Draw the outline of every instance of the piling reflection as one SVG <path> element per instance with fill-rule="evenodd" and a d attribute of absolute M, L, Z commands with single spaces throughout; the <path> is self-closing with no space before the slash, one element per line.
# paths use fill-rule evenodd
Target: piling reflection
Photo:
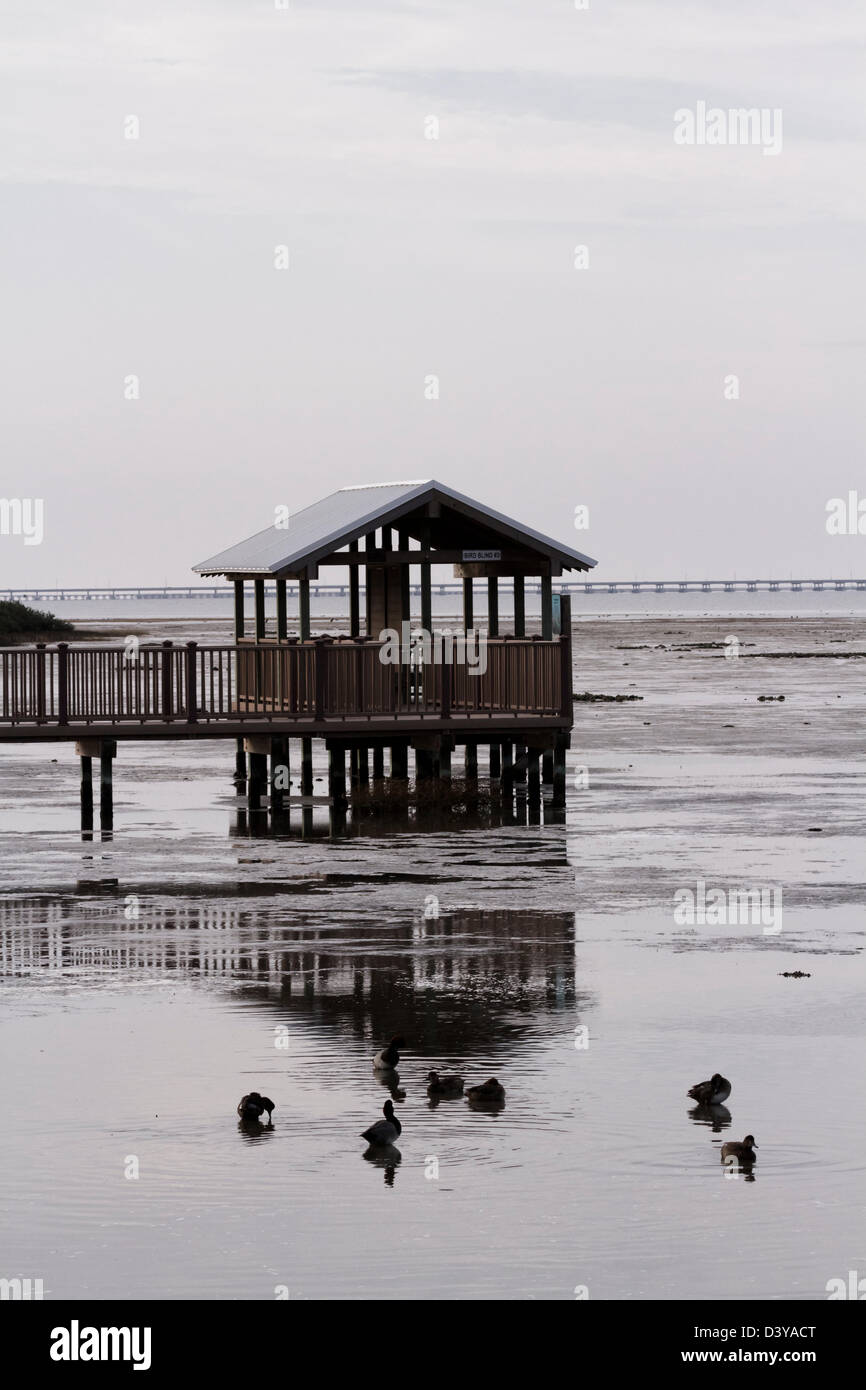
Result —
<path fill-rule="evenodd" d="M 332 804 L 326 795 L 310 798 L 290 797 L 281 804 L 238 807 L 229 833 L 235 837 L 291 839 L 327 839 L 368 836 L 423 830 L 481 829 L 507 825 L 565 825 L 565 809 L 539 788 L 527 790 L 526 783 L 506 781 L 477 782 L 465 781 L 385 782 L 358 789 L 345 803 Z"/>
<path fill-rule="evenodd" d="M 270 1011 L 274 1027 L 323 1029 L 369 1051 L 371 1081 L 373 1056 L 396 1031 L 407 1035 L 409 1051 L 442 1060 L 463 1055 L 477 1057 L 489 1076 L 526 1034 L 562 1029 L 555 1016 L 566 1010 L 572 1018 L 590 999 L 575 989 L 574 914 L 552 911 L 469 908 L 383 924 L 318 918 L 296 924 L 288 918 L 285 897 L 274 907 L 272 885 L 244 885 L 235 900 L 174 896 L 168 902 L 136 897 L 111 881 L 92 885 L 86 897 L 0 897 L 0 971 L 8 977 L 78 977 L 108 973 L 115 979 L 171 976 L 228 989 L 243 987 L 245 1001 Z M 374 1077 L 395 1101 L 405 1094 L 397 1073 Z M 294 886 L 299 895 L 310 891 L 308 882 Z"/>

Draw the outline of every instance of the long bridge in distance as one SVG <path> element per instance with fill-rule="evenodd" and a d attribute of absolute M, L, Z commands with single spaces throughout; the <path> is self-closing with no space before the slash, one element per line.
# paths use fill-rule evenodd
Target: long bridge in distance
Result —
<path fill-rule="evenodd" d="M 561 582 L 557 588 L 564 593 L 716 592 L 757 591 L 866 591 L 866 579 L 811 578 L 807 579 L 735 579 L 700 580 L 602 580 Z M 203 585 L 169 586 L 150 585 L 126 586 L 105 585 L 88 587 L 60 586 L 0 589 L 0 599 L 27 602 L 138 600 L 232 599 L 232 591 L 230 585 Z M 310 596 L 343 597 L 349 594 L 349 584 L 314 582 L 310 584 Z M 463 596 L 463 582 L 441 582 L 431 581 L 431 593 L 441 596 Z M 528 579 L 525 586 L 527 592 L 541 592 L 541 584 Z M 410 591 L 414 596 L 421 593 L 420 585 L 410 585 Z M 276 592 L 274 585 L 265 585 L 265 591 L 271 595 Z M 297 584 L 288 583 L 288 592 L 297 591 Z M 507 594 L 509 585 L 502 585 L 503 592 Z"/>

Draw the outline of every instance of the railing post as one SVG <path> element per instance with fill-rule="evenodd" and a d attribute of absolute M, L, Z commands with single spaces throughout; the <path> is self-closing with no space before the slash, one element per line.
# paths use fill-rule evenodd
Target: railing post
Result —
<path fill-rule="evenodd" d="M 197 687 L 197 642 L 189 641 L 186 645 L 186 681 L 187 689 L 186 694 L 187 722 L 192 723 L 197 722 L 198 714 Z"/>
<path fill-rule="evenodd" d="M 570 595 L 563 594 L 560 599 L 561 609 L 560 625 L 561 629 L 560 642 L 561 676 L 561 714 L 568 717 L 569 728 L 573 722 L 574 710 L 572 676 L 572 641 L 571 600 Z"/>
<path fill-rule="evenodd" d="M 162 643 L 161 697 L 162 711 L 163 718 L 166 722 L 170 721 L 173 715 L 173 694 L 172 671 L 172 642 L 167 640 Z"/>
<path fill-rule="evenodd" d="M 447 719 L 451 717 L 451 686 L 452 668 L 450 663 L 443 661 L 441 668 L 441 719 Z"/>
<path fill-rule="evenodd" d="M 312 649 L 314 656 L 315 719 L 319 721 L 323 719 L 324 715 L 326 670 L 325 660 L 327 653 L 326 649 L 323 645 L 316 643 Z"/>
<path fill-rule="evenodd" d="M 69 649 L 67 643 L 59 643 L 57 648 L 58 662 L 58 723 L 64 725 L 68 723 L 68 655 Z"/>
<path fill-rule="evenodd" d="M 36 719 L 39 724 L 45 723 L 46 698 L 46 649 L 44 643 L 36 643 L 36 668 L 35 672 L 36 680 Z"/>

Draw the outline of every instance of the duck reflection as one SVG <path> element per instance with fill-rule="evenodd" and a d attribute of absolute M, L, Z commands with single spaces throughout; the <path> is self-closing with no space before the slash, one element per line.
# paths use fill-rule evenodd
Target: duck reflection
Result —
<path fill-rule="evenodd" d="M 402 1161 L 403 1156 L 400 1150 L 394 1145 L 371 1145 L 362 1154 L 363 1160 L 378 1168 L 383 1170 L 384 1181 L 386 1186 L 393 1187 L 397 1168 Z"/>
<path fill-rule="evenodd" d="M 406 1098 L 406 1090 L 400 1086 L 400 1078 L 398 1072 L 394 1071 L 389 1073 L 374 1072 L 374 1080 L 388 1091 L 393 1100 L 402 1101 Z"/>
<path fill-rule="evenodd" d="M 255 1142 L 269 1137 L 273 1134 L 275 1127 L 272 1122 L 263 1123 L 259 1120 L 241 1119 L 238 1123 L 238 1131 L 247 1142 Z"/>
<path fill-rule="evenodd" d="M 713 1133 L 719 1133 L 730 1127 L 732 1120 L 731 1113 L 726 1106 L 721 1104 L 713 1105 L 703 1105 L 699 1104 L 688 1111 L 689 1116 L 693 1123 L 704 1125 L 710 1127 Z"/>

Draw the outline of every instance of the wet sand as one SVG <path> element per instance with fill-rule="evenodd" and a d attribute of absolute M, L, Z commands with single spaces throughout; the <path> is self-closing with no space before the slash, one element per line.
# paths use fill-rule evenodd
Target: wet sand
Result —
<path fill-rule="evenodd" d="M 46 1297 L 273 1298 L 278 1287 L 294 1298 L 570 1299 L 584 1285 L 592 1298 L 826 1298 L 826 1282 L 865 1265 L 861 1097 L 864 1083 L 863 737 L 866 683 L 863 618 L 728 617 L 584 618 L 575 627 L 575 691 L 643 696 L 639 702 L 576 704 L 565 825 L 476 826 L 459 816 L 390 833 L 369 820 L 342 839 L 269 834 L 266 817 L 238 821 L 231 744 L 121 746 L 115 769 L 115 839 L 81 843 L 72 749 L 7 745 L 0 750 L 3 1108 L 23 1118 L 2 1132 L 4 1276 L 43 1277 Z M 696 884 L 782 888 L 782 932 L 747 923 L 685 925 L 674 919 L 674 894 Z M 360 1137 L 389 1094 L 372 1074 L 371 1056 L 394 1031 L 406 1033 L 399 1159 L 365 1162 Z M 423 1078 L 432 1066 L 501 1079 L 508 1095 L 501 1113 L 474 1112 L 463 1099 L 429 1106 Z M 733 1080 L 725 1114 L 695 1115 L 685 1090 L 717 1069 Z M 254 1087 L 276 1100 L 273 1130 L 240 1132 L 234 1105 Z M 751 1131 L 761 1145 L 754 1173 L 727 1176 L 719 1143 Z M 741 643 L 735 660 L 716 645 L 732 635 Z"/>

